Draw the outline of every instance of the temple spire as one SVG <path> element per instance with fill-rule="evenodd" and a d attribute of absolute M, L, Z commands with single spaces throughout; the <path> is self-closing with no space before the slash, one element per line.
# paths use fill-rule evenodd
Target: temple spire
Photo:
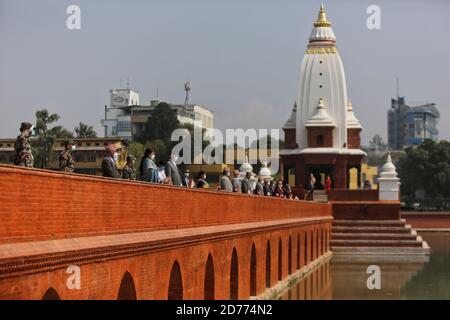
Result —
<path fill-rule="evenodd" d="M 321 5 L 317 21 L 314 23 L 314 27 L 330 27 L 331 25 L 331 23 L 327 20 L 326 11 L 323 4 L 321 4 Z"/>

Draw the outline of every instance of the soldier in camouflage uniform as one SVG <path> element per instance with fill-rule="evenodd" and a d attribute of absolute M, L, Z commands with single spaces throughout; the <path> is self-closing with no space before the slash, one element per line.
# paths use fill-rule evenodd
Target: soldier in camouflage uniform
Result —
<path fill-rule="evenodd" d="M 34 158 L 32 152 L 30 141 L 30 137 L 32 133 L 33 126 L 27 122 L 22 122 L 20 129 L 20 134 L 17 138 L 15 144 L 15 151 L 16 153 L 14 163 L 16 165 L 29 168 L 33 168 L 34 162 Z"/>
<path fill-rule="evenodd" d="M 134 168 L 136 160 L 136 158 L 132 155 L 128 155 L 127 158 L 127 162 L 124 167 L 122 171 L 122 177 L 123 179 L 132 180 L 136 180 L 137 176 L 137 172 L 135 168 Z"/>
<path fill-rule="evenodd" d="M 73 173 L 74 171 L 74 167 L 75 163 L 73 158 L 72 155 L 73 150 L 74 152 L 75 146 L 73 140 L 66 140 L 64 144 L 65 148 L 61 153 L 59 157 L 59 166 L 61 171 L 66 172 Z"/>

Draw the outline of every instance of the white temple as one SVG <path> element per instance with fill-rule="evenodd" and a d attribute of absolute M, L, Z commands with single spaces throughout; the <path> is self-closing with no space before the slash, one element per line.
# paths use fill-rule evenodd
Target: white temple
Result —
<path fill-rule="evenodd" d="M 285 173 L 287 169 L 295 169 L 296 185 L 303 185 L 307 182 L 307 178 L 312 173 L 318 178 L 329 174 L 340 188 L 345 188 L 348 184 L 349 176 L 348 171 L 352 168 L 357 168 L 360 173 L 361 159 L 366 153 L 360 149 L 360 132 L 363 128 L 354 113 L 352 105 L 348 98 L 346 78 L 343 64 L 336 45 L 336 37 L 327 18 L 325 8 L 321 5 L 318 17 L 314 24 L 303 59 L 300 70 L 298 99 L 287 122 L 284 126 L 286 149 L 280 152 Z"/>

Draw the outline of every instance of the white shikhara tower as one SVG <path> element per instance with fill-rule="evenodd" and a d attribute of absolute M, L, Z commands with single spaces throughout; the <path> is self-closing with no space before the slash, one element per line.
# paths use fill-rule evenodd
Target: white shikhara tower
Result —
<path fill-rule="evenodd" d="M 282 170 L 286 180 L 295 172 L 295 186 L 305 186 L 312 173 L 318 181 L 328 175 L 332 178 L 334 187 L 339 188 L 348 188 L 350 176 L 350 169 L 354 168 L 358 170 L 358 186 L 360 185 L 361 165 L 362 157 L 366 154 L 360 148 L 360 133 L 362 128 L 353 111 L 353 107 L 347 96 L 347 89 L 346 78 L 342 61 L 336 47 L 336 38 L 326 15 L 323 4 L 309 38 L 309 42 L 300 68 L 299 91 L 298 99 L 289 119 L 283 127 L 285 134 L 285 149 L 280 152 L 282 160 Z"/>
<path fill-rule="evenodd" d="M 339 54 L 336 48 L 336 39 L 330 23 L 327 19 L 325 10 L 322 4 L 319 14 L 309 39 L 309 43 L 301 65 L 298 103 L 299 109 L 297 113 L 296 140 L 299 148 L 304 149 L 308 148 L 307 126 L 308 121 L 316 114 L 319 103 L 321 99 L 325 109 L 331 120 L 332 132 L 332 148 L 337 150 L 346 148 L 347 142 L 347 127 L 346 118 L 348 100 L 347 93 L 346 79 L 343 64 Z"/>

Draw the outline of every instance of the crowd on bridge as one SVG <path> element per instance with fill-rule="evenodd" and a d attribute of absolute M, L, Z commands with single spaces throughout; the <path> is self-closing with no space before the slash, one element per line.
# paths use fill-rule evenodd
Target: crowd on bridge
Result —
<path fill-rule="evenodd" d="M 187 169 L 182 172 L 177 165 L 178 156 L 173 154 L 167 163 L 160 161 L 157 165 L 155 161 L 156 153 L 150 149 L 146 149 L 137 169 L 136 168 L 136 157 L 132 155 L 127 156 L 125 165 L 120 169 L 118 163 L 119 157 L 114 144 L 106 144 L 105 149 L 105 155 L 102 161 L 102 173 L 104 177 L 131 180 L 137 180 L 152 183 L 168 184 L 181 187 L 207 189 L 211 189 L 206 179 L 206 171 L 200 171 L 195 180 Z M 241 172 L 234 170 L 232 178 L 230 168 L 225 167 L 219 179 L 216 189 L 220 191 L 267 196 L 290 199 L 297 199 L 288 183 L 284 183 L 281 179 L 276 180 L 266 177 L 254 178 L 252 172 L 246 172 L 245 176 L 241 176 Z M 17 138 L 15 145 L 15 165 L 32 168 L 34 164 L 34 159 L 30 142 L 33 127 L 30 123 L 22 122 L 20 129 L 20 134 Z M 73 139 L 67 139 L 64 144 L 64 149 L 59 156 L 59 167 L 62 172 L 74 173 L 75 167 L 75 162 L 72 154 L 76 147 Z M 315 179 L 311 176 L 308 197 L 311 200 L 314 187 Z"/>

